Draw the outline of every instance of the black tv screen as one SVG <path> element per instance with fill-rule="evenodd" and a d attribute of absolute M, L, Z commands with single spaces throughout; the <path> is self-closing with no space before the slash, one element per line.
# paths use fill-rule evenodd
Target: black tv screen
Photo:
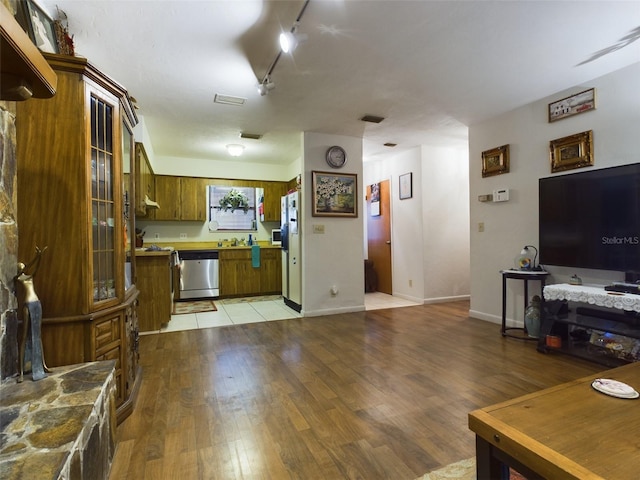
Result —
<path fill-rule="evenodd" d="M 539 179 L 539 246 L 540 264 L 628 272 L 640 270 L 640 163 L 543 178 Z"/>

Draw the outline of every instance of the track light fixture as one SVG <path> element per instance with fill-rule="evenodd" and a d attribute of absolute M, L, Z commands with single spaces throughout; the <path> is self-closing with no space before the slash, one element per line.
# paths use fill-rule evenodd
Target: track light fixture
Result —
<path fill-rule="evenodd" d="M 297 21 L 292 28 L 290 32 L 282 32 L 279 37 L 279 41 L 282 52 L 287 53 L 293 52 L 297 48 L 298 44 L 306 40 L 309 37 L 305 34 L 300 34 L 296 33 L 299 24 Z"/>
<path fill-rule="evenodd" d="M 281 47 L 273 61 L 262 79 L 259 83 L 258 90 L 261 96 L 267 95 L 275 86 L 270 78 L 283 52 L 286 53 L 291 52 L 294 50 L 298 43 L 307 39 L 307 34 L 296 34 L 296 31 L 299 25 L 300 20 L 310 0 L 305 0 L 300 12 L 297 17 L 290 31 L 291 32 L 283 32 L 280 36 L 280 41 Z M 283 45 L 283 37 L 285 42 Z"/>
<path fill-rule="evenodd" d="M 265 96 L 266 95 L 272 90 L 275 88 L 275 84 L 269 77 L 265 77 L 265 78 L 258 86 L 258 91 L 261 96 Z"/>

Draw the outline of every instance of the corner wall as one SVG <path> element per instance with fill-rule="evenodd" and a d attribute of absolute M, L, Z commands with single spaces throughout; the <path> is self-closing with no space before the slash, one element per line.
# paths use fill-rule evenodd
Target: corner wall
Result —
<path fill-rule="evenodd" d="M 500 116 L 472 126 L 469 131 L 469 145 L 471 252 L 471 316 L 497 323 L 501 321 L 501 269 L 514 268 L 514 260 L 524 245 L 538 246 L 538 178 L 550 176 L 549 141 L 593 129 L 595 165 L 591 168 L 595 169 L 638 162 L 637 143 L 640 126 L 640 62 L 628 67 L 558 93 Z M 596 87 L 596 110 L 549 123 L 547 111 L 549 103 L 593 87 Z M 481 171 L 481 152 L 505 144 L 510 144 L 510 173 L 482 178 Z M 550 267 L 551 276 L 546 283 L 565 283 L 576 272 L 587 283 L 604 284 L 623 279 L 623 273 Z M 523 326 L 524 305 L 523 282 L 509 280 L 507 295 L 507 324 Z M 502 203 L 480 203 L 477 197 L 500 188 L 510 188 L 510 201 Z M 538 294 L 536 282 L 532 282 L 529 295 Z M 478 223 L 484 223 L 484 232 L 478 232 Z M 576 170 L 562 173 L 575 173 L 581 170 Z"/>

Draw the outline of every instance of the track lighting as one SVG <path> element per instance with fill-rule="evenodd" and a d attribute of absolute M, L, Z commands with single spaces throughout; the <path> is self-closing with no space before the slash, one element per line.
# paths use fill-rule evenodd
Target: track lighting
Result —
<path fill-rule="evenodd" d="M 226 145 L 227 150 L 230 156 L 237 157 L 242 155 L 245 147 L 243 145 L 237 144 L 228 144 L 230 145 Z"/>
<path fill-rule="evenodd" d="M 309 37 L 305 34 L 300 34 L 296 33 L 298 26 L 297 22 L 292 28 L 291 32 L 282 32 L 279 37 L 279 41 L 281 49 L 284 53 L 292 52 L 297 48 L 298 44 L 306 40 Z"/>
<path fill-rule="evenodd" d="M 266 77 L 265 78 L 258 86 L 258 91 L 261 96 L 265 96 L 266 95 L 272 90 L 275 88 L 275 84 L 270 78 Z"/>

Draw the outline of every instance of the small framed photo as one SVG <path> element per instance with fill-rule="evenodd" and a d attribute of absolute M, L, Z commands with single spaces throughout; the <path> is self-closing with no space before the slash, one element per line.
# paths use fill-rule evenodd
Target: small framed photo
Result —
<path fill-rule="evenodd" d="M 412 172 L 410 172 L 399 176 L 399 196 L 400 200 L 412 198 Z"/>
<path fill-rule="evenodd" d="M 548 105 L 548 121 L 549 123 L 595 109 L 595 89 L 593 88 L 553 102 Z"/>
<path fill-rule="evenodd" d="M 312 216 L 339 217 L 350 217 L 357 218 L 357 175 L 353 174 L 312 171 Z"/>
<path fill-rule="evenodd" d="M 482 178 L 501 174 L 508 173 L 510 164 L 509 153 L 509 144 L 505 145 L 482 152 Z"/>
<path fill-rule="evenodd" d="M 370 216 L 381 216 L 380 203 L 380 183 L 375 183 L 370 186 L 370 190 L 371 194 L 370 199 Z"/>
<path fill-rule="evenodd" d="M 590 166 L 594 165 L 593 144 L 593 130 L 588 131 L 550 141 L 550 152 L 551 172 L 553 173 Z"/>
<path fill-rule="evenodd" d="M 48 53 L 59 53 L 57 38 L 54 26 L 54 21 L 32 0 L 24 0 L 20 2 L 20 6 L 17 16 L 18 21 L 28 34 L 33 42 L 40 51 Z"/>

